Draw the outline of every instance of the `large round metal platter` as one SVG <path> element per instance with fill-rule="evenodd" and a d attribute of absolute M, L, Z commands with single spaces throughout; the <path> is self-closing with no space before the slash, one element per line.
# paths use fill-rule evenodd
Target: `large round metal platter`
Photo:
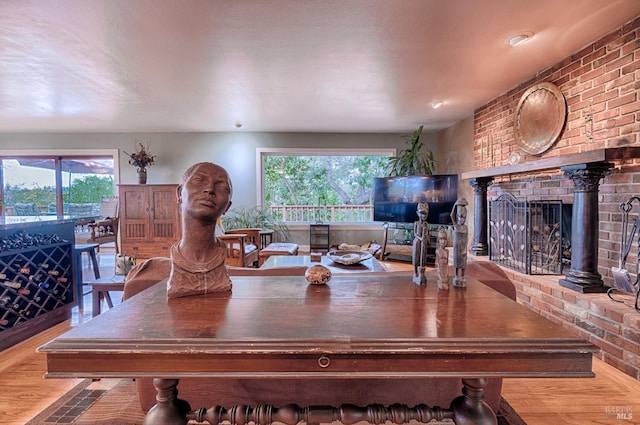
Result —
<path fill-rule="evenodd" d="M 333 261 L 340 264 L 345 265 L 350 265 L 357 264 L 363 261 L 372 257 L 371 253 L 367 251 L 360 251 L 338 250 L 328 252 L 327 257 Z"/>
<path fill-rule="evenodd" d="M 531 87 L 523 94 L 516 108 L 515 115 L 514 130 L 516 142 L 525 152 L 536 156 L 546 151 L 556 142 L 564 127 L 567 114 L 566 100 L 557 86 L 548 82 L 542 82 Z"/>

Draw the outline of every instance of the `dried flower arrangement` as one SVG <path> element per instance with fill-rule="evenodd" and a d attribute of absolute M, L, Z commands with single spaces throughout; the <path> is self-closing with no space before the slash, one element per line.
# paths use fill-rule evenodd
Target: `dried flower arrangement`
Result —
<path fill-rule="evenodd" d="M 156 156 L 150 154 L 149 149 L 139 142 L 139 150 L 135 152 L 131 153 L 123 152 L 129 156 L 128 163 L 141 169 L 154 165 Z"/>

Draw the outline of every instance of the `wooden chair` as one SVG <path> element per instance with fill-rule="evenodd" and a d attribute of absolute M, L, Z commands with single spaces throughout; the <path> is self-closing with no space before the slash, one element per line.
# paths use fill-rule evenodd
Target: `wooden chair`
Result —
<path fill-rule="evenodd" d="M 239 229 L 227 230 L 223 233 L 216 236 L 219 240 L 226 244 L 227 254 L 226 265 L 240 267 L 257 267 L 259 262 L 260 244 L 260 233 L 261 229 L 257 228 L 245 228 Z"/>
<path fill-rule="evenodd" d="M 36 216 L 40 214 L 34 202 L 30 202 L 28 203 L 17 203 L 13 206 L 16 216 Z"/>
<path fill-rule="evenodd" d="M 118 199 L 117 195 L 112 197 L 103 197 L 101 201 L 100 214 L 101 218 L 88 224 L 91 234 L 88 241 L 100 244 L 115 242 L 116 253 L 119 253 L 117 239 L 119 218 L 118 220 Z"/>

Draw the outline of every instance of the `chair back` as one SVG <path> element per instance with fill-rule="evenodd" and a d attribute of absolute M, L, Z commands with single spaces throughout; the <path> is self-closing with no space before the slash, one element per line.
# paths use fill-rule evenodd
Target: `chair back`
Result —
<path fill-rule="evenodd" d="M 260 234 L 261 228 L 242 228 L 238 229 L 226 230 L 225 234 L 246 234 L 245 240 L 245 244 L 249 245 L 253 245 L 258 248 L 260 247 Z"/>
<path fill-rule="evenodd" d="M 119 200 L 117 196 L 111 196 L 109 197 L 102 197 L 100 205 L 100 218 L 114 218 L 118 217 Z"/>
<path fill-rule="evenodd" d="M 228 266 L 251 267 L 255 267 L 259 264 L 260 241 L 260 228 L 245 228 L 239 229 L 228 230 L 222 235 L 216 235 L 217 239 L 226 245 L 227 253 L 226 263 Z"/>
<path fill-rule="evenodd" d="M 71 217 L 76 218 L 83 218 L 92 216 L 93 209 L 93 205 L 89 203 L 85 204 L 81 203 L 68 203 L 68 213 Z"/>

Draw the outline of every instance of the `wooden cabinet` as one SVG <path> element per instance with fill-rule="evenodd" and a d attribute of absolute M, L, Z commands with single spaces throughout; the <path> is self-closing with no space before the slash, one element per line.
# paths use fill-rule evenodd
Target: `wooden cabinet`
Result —
<path fill-rule="evenodd" d="M 119 212 L 121 247 L 121 253 L 139 258 L 149 258 L 159 256 L 169 257 L 171 244 L 180 239 L 181 228 L 179 207 L 177 201 L 177 184 L 151 185 L 119 185 L 120 208 Z"/>

